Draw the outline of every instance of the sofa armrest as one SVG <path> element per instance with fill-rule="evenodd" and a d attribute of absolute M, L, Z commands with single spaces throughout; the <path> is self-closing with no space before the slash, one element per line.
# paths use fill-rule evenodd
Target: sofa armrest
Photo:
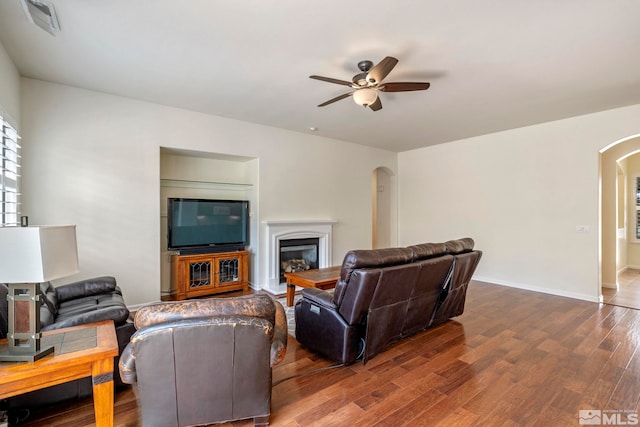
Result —
<path fill-rule="evenodd" d="M 272 342 L 270 356 L 270 364 L 273 366 L 281 362 L 284 358 L 286 353 L 288 336 L 288 323 L 284 307 L 279 302 L 275 301 L 274 302 L 276 306 L 276 311 L 273 340 Z"/>
<path fill-rule="evenodd" d="M 302 297 L 312 303 L 323 307 L 332 310 L 336 310 L 337 306 L 333 302 L 333 293 L 323 290 L 315 288 L 306 288 L 302 290 Z"/>
<path fill-rule="evenodd" d="M 349 325 L 336 309 L 335 305 L 326 301 L 327 296 L 322 292 L 310 292 L 315 298 L 311 299 L 305 296 L 297 301 L 295 308 L 295 314 L 296 324 L 295 335 L 297 342 L 310 350 L 318 353 L 338 363 L 350 364 L 356 360 L 361 351 L 360 337 L 364 335 L 361 325 Z M 318 291 L 314 289 L 303 289 L 303 293 L 307 290 Z"/>
<path fill-rule="evenodd" d="M 78 298 L 112 292 L 119 291 L 116 284 L 116 279 L 111 276 L 104 276 L 80 281 L 56 287 L 55 289 L 58 300 L 58 303 Z"/>
<path fill-rule="evenodd" d="M 135 366 L 135 358 L 132 353 L 131 345 L 127 345 L 121 354 L 120 359 L 118 363 L 118 367 L 121 379 L 123 383 L 128 384 L 133 384 L 137 382 L 137 376 Z"/>

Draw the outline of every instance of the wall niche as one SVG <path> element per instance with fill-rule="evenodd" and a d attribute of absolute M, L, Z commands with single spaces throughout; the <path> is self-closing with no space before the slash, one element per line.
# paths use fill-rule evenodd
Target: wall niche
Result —
<path fill-rule="evenodd" d="M 249 157 L 160 147 L 160 225 L 161 245 L 160 250 L 161 264 L 161 298 L 166 299 L 170 292 L 171 264 L 171 255 L 175 253 L 167 250 L 167 199 L 172 197 L 235 200 L 249 200 L 250 218 L 249 275 L 249 284 L 253 283 L 253 278 L 256 274 L 255 250 L 258 246 L 257 207 L 257 195 L 258 159 Z"/>

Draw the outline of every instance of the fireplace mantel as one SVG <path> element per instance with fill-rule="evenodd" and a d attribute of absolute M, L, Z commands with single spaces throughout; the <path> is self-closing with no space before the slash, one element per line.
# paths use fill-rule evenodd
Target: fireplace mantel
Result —
<path fill-rule="evenodd" d="M 294 239 L 315 238 L 319 238 L 318 257 L 319 268 L 331 267 L 332 227 L 338 221 L 332 220 L 266 220 L 261 222 L 266 225 L 266 246 L 265 250 L 267 263 L 266 276 L 266 280 L 263 281 L 267 286 L 265 290 L 275 293 L 281 293 L 286 290 L 286 286 L 280 284 L 279 251 L 279 241 L 285 239 Z"/>
<path fill-rule="evenodd" d="M 266 220 L 261 222 L 269 226 L 288 226 L 311 225 L 328 225 L 332 226 L 334 224 L 338 222 L 334 220 Z"/>

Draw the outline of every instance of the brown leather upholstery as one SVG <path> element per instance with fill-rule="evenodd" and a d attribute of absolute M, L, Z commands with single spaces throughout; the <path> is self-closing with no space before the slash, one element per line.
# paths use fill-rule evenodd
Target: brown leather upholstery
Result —
<path fill-rule="evenodd" d="M 465 245 L 459 246 L 453 242 L 447 242 L 449 251 L 455 255 L 456 260 L 452 277 L 445 290 L 446 298 L 440 303 L 432 321 L 430 326 L 434 326 L 442 323 L 453 317 L 459 316 L 463 313 L 468 285 L 474 273 L 482 255 L 482 251 L 472 251 L 473 247 L 473 241 Z"/>
<path fill-rule="evenodd" d="M 271 367 L 284 359 L 287 341 L 287 326 L 284 308 L 268 296 L 263 294 L 233 298 L 215 298 L 154 304 L 140 308 L 136 314 L 135 323 L 138 329 L 120 358 L 119 369 L 124 383 L 137 384 L 143 425 L 156 427 L 201 425 L 250 418 L 254 418 L 255 425 L 268 424 L 271 398 Z"/>
<path fill-rule="evenodd" d="M 361 356 L 364 362 L 380 352 L 391 343 L 463 313 L 467 286 L 481 256 L 481 251 L 473 250 L 474 242 L 470 237 L 442 243 L 428 243 L 402 248 L 392 248 L 376 250 L 355 250 L 347 253 L 343 262 L 340 278 L 333 293 L 312 288 L 303 289 L 302 297 L 295 306 L 296 326 L 296 340 L 310 349 L 340 363 L 352 363 Z"/>

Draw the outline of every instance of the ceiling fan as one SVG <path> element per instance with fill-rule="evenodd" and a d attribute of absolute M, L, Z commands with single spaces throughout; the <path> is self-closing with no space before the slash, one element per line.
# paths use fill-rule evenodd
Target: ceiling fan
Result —
<path fill-rule="evenodd" d="M 361 72 L 353 77 L 351 82 L 332 78 L 315 75 L 309 76 L 310 78 L 327 82 L 351 87 L 356 90 L 338 96 L 318 105 L 318 107 L 322 107 L 346 98 L 352 95 L 356 104 L 368 107 L 373 111 L 377 111 L 383 108 L 379 97 L 378 92 L 399 92 L 425 90 L 430 87 L 430 83 L 426 82 L 398 82 L 382 83 L 383 79 L 391 72 L 398 62 L 396 58 L 388 56 L 374 66 L 372 61 L 366 60 L 358 62 L 358 67 Z"/>

